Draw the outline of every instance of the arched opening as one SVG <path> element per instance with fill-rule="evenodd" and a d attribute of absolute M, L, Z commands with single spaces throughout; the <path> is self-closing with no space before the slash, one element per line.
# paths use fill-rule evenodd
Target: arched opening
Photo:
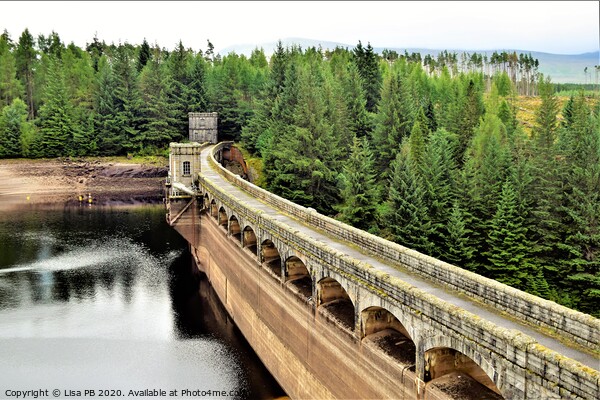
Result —
<path fill-rule="evenodd" d="M 227 229 L 228 220 L 227 215 L 223 207 L 219 208 L 218 219 L 219 226 L 221 226 Z"/>
<path fill-rule="evenodd" d="M 255 234 L 253 230 L 250 226 L 246 226 L 244 229 L 243 234 L 243 247 L 249 249 L 255 256 L 257 253 L 257 239 Z"/>
<path fill-rule="evenodd" d="M 378 307 L 369 307 L 361 312 L 363 343 L 373 343 L 385 353 L 404 365 L 414 366 L 416 362 L 416 347 L 407 330 L 393 314 L 384 308 Z"/>
<path fill-rule="evenodd" d="M 317 292 L 319 311 L 332 317 L 344 327 L 350 330 L 353 330 L 355 325 L 355 313 L 354 306 L 349 296 L 346 291 L 339 282 L 332 278 L 324 278 L 317 284 Z"/>
<path fill-rule="evenodd" d="M 203 206 L 202 204 L 203 209 L 209 209 L 210 207 L 210 201 L 209 197 L 207 193 L 205 193 L 203 197 Z"/>
<path fill-rule="evenodd" d="M 305 299 L 311 298 L 313 288 L 312 279 L 308 270 L 302 260 L 295 256 L 292 256 L 287 259 L 285 263 L 285 284 L 289 287 L 296 293 Z"/>
<path fill-rule="evenodd" d="M 210 204 L 210 214 L 213 218 L 217 219 L 218 218 L 218 214 L 217 205 L 214 199 L 213 199 Z"/>
<path fill-rule="evenodd" d="M 502 400 L 503 398 L 495 384 L 480 366 L 475 363 L 472 359 L 460 352 L 454 349 L 446 347 L 438 347 L 430 349 L 425 352 L 425 382 L 436 387 L 440 390 L 454 398 L 459 398 L 469 400 L 483 399 L 496 400 Z"/>
<path fill-rule="evenodd" d="M 235 216 L 232 215 L 229 221 L 229 234 L 238 241 L 241 242 L 241 229 L 238 220 Z"/>
<path fill-rule="evenodd" d="M 279 280 L 281 280 L 281 260 L 279 252 L 274 243 L 268 239 L 263 241 L 261 245 L 261 263 Z"/>

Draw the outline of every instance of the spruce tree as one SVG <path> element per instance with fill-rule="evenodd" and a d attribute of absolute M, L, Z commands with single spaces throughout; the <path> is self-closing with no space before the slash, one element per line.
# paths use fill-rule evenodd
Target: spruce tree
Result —
<path fill-rule="evenodd" d="M 73 138 L 77 133 L 80 128 L 77 123 L 74 113 L 73 105 L 69 97 L 65 83 L 64 74 L 60 60 L 55 59 L 51 59 L 50 66 L 48 73 L 48 82 L 43 97 L 44 103 L 40 110 L 39 122 L 40 126 L 40 150 L 45 157 L 58 157 L 72 154 L 73 150 Z"/>
<path fill-rule="evenodd" d="M 278 109 L 285 116 L 277 123 L 278 138 L 274 138 L 268 161 L 264 164 L 272 166 L 268 175 L 269 189 L 293 201 L 306 206 L 311 206 L 321 212 L 328 214 L 332 213 L 334 204 L 338 204 L 339 196 L 336 179 L 339 172 L 339 147 L 334 135 L 333 124 L 326 116 L 327 112 L 326 102 L 319 90 L 323 80 L 322 70 L 305 68 L 298 70 L 296 99 L 286 98 L 286 91 L 282 92 L 282 97 L 293 104 L 292 109 Z"/>
<path fill-rule="evenodd" d="M 556 97 L 553 92 L 553 88 L 548 77 L 539 81 L 538 88 L 542 102 L 536 113 L 536 118 L 533 130 L 533 136 L 539 145 L 549 149 L 554 143 L 558 126 L 557 114 L 558 112 L 558 103 Z"/>
<path fill-rule="evenodd" d="M 390 173 L 390 164 L 394 160 L 399 149 L 400 144 L 404 138 L 409 136 L 413 122 L 411 115 L 410 105 L 399 74 L 392 72 L 384 80 L 381 99 L 375 119 L 375 125 L 372 135 L 372 141 L 374 145 L 374 151 L 376 162 L 376 171 L 383 179 Z"/>
<path fill-rule="evenodd" d="M 429 239 L 431 232 L 431 223 L 425 201 L 425 191 L 418 170 L 418 166 L 411 158 L 409 140 L 407 137 L 400 150 L 392 164 L 392 173 L 390 179 L 387 200 L 380 221 L 381 228 L 391 233 L 391 239 L 404 246 L 429 254 L 433 253 L 433 245 Z"/>
<path fill-rule="evenodd" d="M 460 100 L 458 113 L 457 130 L 455 133 L 459 135 L 459 140 L 460 144 L 459 151 L 459 156 L 464 154 L 474 134 L 475 128 L 479 125 L 480 121 L 484 114 L 485 110 L 482 97 L 481 88 L 477 86 L 473 79 L 469 79 L 465 84 Z"/>
<path fill-rule="evenodd" d="M 531 245 L 527 238 L 527 231 L 523 224 L 524 220 L 518 211 L 517 198 L 510 180 L 506 180 L 502 186 L 502 190 L 495 213 L 490 222 L 490 227 L 487 236 L 488 250 L 484 252 L 487 262 L 485 268 L 485 275 L 501 282 L 523 290 L 527 288 L 527 284 L 538 274 L 533 268 L 529 257 Z M 533 270 L 536 275 L 531 275 Z"/>
<path fill-rule="evenodd" d="M 138 79 L 137 71 L 134 64 L 133 55 L 134 49 L 127 44 L 117 46 L 114 57 L 112 71 L 113 69 L 115 87 L 114 91 L 115 109 L 114 117 L 115 119 L 115 124 L 119 129 L 116 140 L 121 146 L 122 152 L 127 153 L 133 153 L 142 149 L 143 137 L 140 133 L 140 111 L 142 104 L 139 92 Z"/>
<path fill-rule="evenodd" d="M 425 188 L 424 200 L 428 210 L 428 214 L 431 221 L 431 233 L 430 240 L 435 245 L 434 256 L 443 256 L 448 234 L 447 229 L 455 197 L 457 167 L 454 154 L 457 150 L 458 142 L 456 135 L 450 133 L 442 128 L 429 136 L 420 163 L 420 172 Z"/>
<path fill-rule="evenodd" d="M 381 82 L 381 75 L 379 71 L 379 63 L 378 58 L 369 42 L 366 48 L 362 46 L 361 40 L 359 42 L 353 51 L 354 55 L 354 62 L 358 69 L 359 75 L 361 76 L 366 100 L 366 109 L 370 112 L 375 112 L 380 98 Z"/>
<path fill-rule="evenodd" d="M 560 131 L 558 146 L 566 166 L 564 193 L 565 232 L 564 241 L 558 245 L 568 255 L 559 261 L 560 269 L 559 273 L 573 306 L 582 311 L 599 315 L 597 304 L 600 297 L 600 131 L 598 116 L 593 114 L 587 104 L 584 97 L 580 95 L 575 100 L 573 106 L 573 122 L 571 126 Z"/>
<path fill-rule="evenodd" d="M 27 120 L 27 106 L 21 99 L 15 98 L 10 105 L 3 108 L 0 117 L 0 158 L 13 158 L 22 156 L 22 136 L 29 128 Z"/>
<path fill-rule="evenodd" d="M 144 38 L 141 47 L 140 45 L 137 61 L 136 67 L 138 72 L 141 72 L 144 67 L 150 59 L 151 57 L 151 50 L 149 45 L 145 38 Z"/>
<path fill-rule="evenodd" d="M 464 166 L 462 172 L 462 190 L 467 197 L 462 204 L 469 216 L 473 218 L 470 222 L 473 231 L 472 240 L 481 243 L 481 251 L 487 251 L 485 239 L 487 235 L 489 221 L 493 218 L 502 190 L 502 186 L 508 175 L 511 159 L 504 126 L 496 115 L 486 114 L 481 124 L 476 130 L 472 141 L 466 153 Z M 476 261 L 483 265 L 487 261 L 479 256 Z"/>
<path fill-rule="evenodd" d="M 94 95 L 94 130 L 98 144 L 98 153 L 101 155 L 119 155 L 124 153 L 125 145 L 124 141 L 125 139 L 121 134 L 121 128 L 118 122 L 117 115 L 118 112 L 117 99 L 115 95 L 116 85 L 116 79 L 106 56 L 101 56 L 98 62 L 98 68 L 96 88 Z"/>
<path fill-rule="evenodd" d="M 341 188 L 341 204 L 336 208 L 339 212 L 339 219 L 352 225 L 360 229 L 367 230 L 376 225 L 376 210 L 379 203 L 379 196 L 376 186 L 376 176 L 373 170 L 374 159 L 366 137 L 354 139 L 349 159 L 344 164 L 342 173 L 338 177 Z"/>
<path fill-rule="evenodd" d="M 558 105 L 550 81 L 547 79 L 540 81 L 539 85 L 541 104 L 536 113 L 536 123 L 533 130 L 532 147 L 532 191 L 535 197 L 531 212 L 534 228 L 534 239 L 535 264 L 541 269 L 541 273 L 549 283 L 552 300 L 560 301 L 559 288 L 563 281 L 557 261 L 567 257 L 567 251 L 562 247 L 565 219 L 563 206 L 564 200 L 564 164 L 557 160 L 557 119 Z"/>
<path fill-rule="evenodd" d="M 444 260 L 460 267 L 468 269 L 472 271 L 478 270 L 474 264 L 474 257 L 477 250 L 470 238 L 473 231 L 469 227 L 468 219 L 464 209 L 460 206 L 460 202 L 457 199 L 453 204 L 449 214 L 446 229 L 446 233 L 442 247 L 440 257 Z"/>
<path fill-rule="evenodd" d="M 139 78 L 140 93 L 142 101 L 142 105 L 140 109 L 141 115 L 140 134 L 143 138 L 143 145 L 146 151 L 154 152 L 158 149 L 166 147 L 172 141 L 179 141 L 182 137 L 181 132 L 178 132 L 175 116 L 175 105 L 170 101 L 171 81 L 163 62 L 159 49 L 154 49 L 153 57 L 148 61 Z"/>

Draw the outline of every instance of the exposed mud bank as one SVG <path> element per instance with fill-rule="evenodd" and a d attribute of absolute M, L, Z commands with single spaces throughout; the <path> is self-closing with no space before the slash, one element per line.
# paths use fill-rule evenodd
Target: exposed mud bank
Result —
<path fill-rule="evenodd" d="M 161 202 L 163 195 L 163 184 L 168 168 L 164 166 L 112 162 L 75 160 L 71 159 L 56 159 L 52 160 L 0 160 L 0 210 L 9 208 L 13 205 L 52 203 L 76 204 L 82 202 L 89 203 L 90 196 L 93 204 L 130 204 L 154 202 Z"/>

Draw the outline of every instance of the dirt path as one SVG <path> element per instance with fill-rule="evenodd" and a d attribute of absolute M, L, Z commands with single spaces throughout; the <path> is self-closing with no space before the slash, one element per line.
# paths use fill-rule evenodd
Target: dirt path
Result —
<path fill-rule="evenodd" d="M 14 205 L 21 205 L 25 203 L 42 203 L 79 202 L 79 195 L 87 202 L 90 193 L 94 203 L 123 202 L 151 197 L 159 198 L 162 194 L 162 185 L 167 172 L 167 168 L 147 165 L 96 161 L 76 161 L 68 160 L 0 160 L 0 210 L 7 209 Z"/>

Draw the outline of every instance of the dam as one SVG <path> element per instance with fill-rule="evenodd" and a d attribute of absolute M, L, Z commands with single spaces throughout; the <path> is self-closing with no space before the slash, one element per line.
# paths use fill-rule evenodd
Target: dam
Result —
<path fill-rule="evenodd" d="M 167 221 L 188 241 L 198 269 L 205 273 L 224 307 L 267 368 L 291 398 L 484 399 L 596 399 L 600 397 L 600 364 L 599 360 L 600 320 L 523 292 L 351 227 L 267 192 L 222 167 L 221 162 L 237 157 L 233 143 L 205 144 L 193 143 L 171 144 L 170 173 L 167 183 Z"/>

